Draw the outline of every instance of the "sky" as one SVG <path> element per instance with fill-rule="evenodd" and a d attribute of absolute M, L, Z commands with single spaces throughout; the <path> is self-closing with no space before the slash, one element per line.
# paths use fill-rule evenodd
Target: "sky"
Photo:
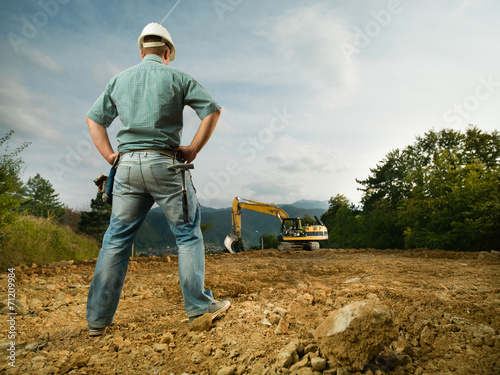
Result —
<path fill-rule="evenodd" d="M 97 191 L 93 182 L 101 173 L 109 174 L 109 166 L 92 143 L 85 120 L 86 113 L 114 75 L 141 62 L 137 39 L 146 24 L 157 21 L 168 29 L 176 47 L 176 57 L 171 66 L 190 74 L 212 95 L 222 108 L 222 114 L 214 134 L 194 162 L 193 179 L 201 205 L 217 208 L 229 207 L 235 197 L 282 204 L 304 199 L 326 201 L 340 193 L 357 205 L 363 196 L 356 179 L 363 180 L 390 151 L 406 147 L 430 130 L 451 129 L 463 131 L 471 124 L 487 132 L 499 129 L 500 100 L 500 49 L 498 45 L 500 2 L 492 0 L 376 0 L 372 1 L 348 0 L 206 0 L 121 1 L 74 0 L 0 1 L 0 137 L 14 129 L 11 149 L 25 142 L 32 144 L 20 155 L 25 164 L 22 178 L 25 182 L 38 173 L 52 184 L 62 203 L 75 210 L 87 210 Z M 186 106 L 182 145 L 190 144 L 200 122 L 193 110 Z M 120 123 L 117 118 L 108 130 L 114 148 Z"/>

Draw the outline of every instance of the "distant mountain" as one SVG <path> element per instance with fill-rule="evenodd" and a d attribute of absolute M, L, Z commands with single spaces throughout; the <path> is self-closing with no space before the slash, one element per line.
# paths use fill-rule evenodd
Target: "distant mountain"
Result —
<path fill-rule="evenodd" d="M 135 246 L 138 251 L 144 251 L 148 249 L 164 249 L 168 246 L 175 247 L 175 239 L 168 226 L 167 220 L 160 208 L 154 208 L 149 213 L 135 241 Z M 259 243 L 260 236 L 266 234 L 272 234 L 276 237 L 280 232 L 280 220 L 274 216 L 243 209 L 242 218 L 242 233 L 243 239 L 248 247 Z M 231 213 L 231 208 L 216 209 L 202 206 L 201 210 L 203 223 L 211 222 L 214 228 L 204 233 L 204 240 L 207 245 L 224 246 L 223 242 L 226 236 L 230 234 L 232 230 Z M 278 205 L 291 217 L 304 217 L 306 214 L 313 218 L 316 216 L 320 217 L 328 208 L 327 202 L 302 200 L 290 205 Z"/>
<path fill-rule="evenodd" d="M 298 208 L 309 209 L 321 209 L 328 210 L 329 206 L 329 202 L 328 201 L 308 200 L 298 200 L 290 205 Z"/>
<path fill-rule="evenodd" d="M 201 212 L 203 213 L 207 212 L 205 213 L 210 213 L 220 210 L 218 209 L 217 209 L 209 207 L 201 206 Z"/>

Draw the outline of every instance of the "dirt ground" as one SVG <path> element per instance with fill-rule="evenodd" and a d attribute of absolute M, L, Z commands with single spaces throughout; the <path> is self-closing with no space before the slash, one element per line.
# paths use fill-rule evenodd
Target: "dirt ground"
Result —
<path fill-rule="evenodd" d="M 13 374 L 266 374 L 374 374 L 500 374 L 500 258 L 498 252 L 466 253 L 421 250 L 403 251 L 357 250 L 279 251 L 272 249 L 232 254 L 206 255 L 206 287 L 212 289 L 216 299 L 228 299 L 233 304 L 224 316 L 201 328 L 192 326 L 184 313 L 178 278 L 176 257 L 132 258 L 115 321 L 101 337 L 89 338 L 85 319 L 86 299 L 96 260 L 75 263 L 65 261 L 41 266 L 35 265 L 15 267 L 16 313 L 14 327 L 8 320 L 7 273 L 0 274 L 2 320 L 0 373 Z M 398 338 L 385 346 L 361 371 L 351 371 L 325 356 L 315 339 L 314 331 L 332 312 L 354 302 L 367 299 L 379 301 L 390 309 Z M 292 362 L 283 362 L 283 353 L 292 343 L 294 356 Z M 15 337 L 15 356 L 7 359 L 12 348 L 8 335 L 13 333 Z"/>

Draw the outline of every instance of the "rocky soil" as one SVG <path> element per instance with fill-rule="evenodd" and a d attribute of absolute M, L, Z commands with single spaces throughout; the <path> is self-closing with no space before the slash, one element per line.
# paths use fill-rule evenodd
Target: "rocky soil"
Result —
<path fill-rule="evenodd" d="M 85 318 L 87 292 L 92 278 L 95 260 L 76 263 L 65 261 L 41 266 L 33 265 L 16 267 L 16 312 L 14 329 L 8 321 L 8 272 L 0 274 L 2 324 L 0 373 L 13 374 L 279 374 L 368 374 L 500 374 L 500 258 L 498 252 L 466 253 L 421 250 L 405 251 L 345 250 L 291 251 L 281 252 L 272 249 L 234 254 L 207 255 L 207 285 L 218 299 L 229 299 L 233 304 L 225 315 L 213 322 L 206 316 L 190 324 L 184 312 L 177 273 L 177 257 L 131 258 L 124 290 L 114 324 L 101 337 L 89 338 Z M 15 333 L 15 357 L 8 358 L 12 345 L 8 335 Z"/>

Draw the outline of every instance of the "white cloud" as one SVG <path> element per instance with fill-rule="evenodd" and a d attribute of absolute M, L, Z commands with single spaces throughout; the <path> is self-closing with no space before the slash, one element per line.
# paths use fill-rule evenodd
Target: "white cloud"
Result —
<path fill-rule="evenodd" d="M 60 131 L 56 130 L 53 124 L 53 117 L 50 110 L 56 107 L 55 103 L 43 96 L 29 91 L 26 87 L 19 83 L 4 75 L 0 75 L 0 117 L 2 125 L 8 129 L 13 129 L 30 136 L 32 138 L 44 138 L 55 141 L 60 141 L 63 137 Z"/>
<path fill-rule="evenodd" d="M 281 171 L 277 173 L 271 169 L 264 171 L 253 171 L 247 174 L 245 182 L 240 188 L 236 195 L 263 202 L 284 203 L 290 203 L 302 199 L 323 200 L 327 199 L 332 192 L 330 189 L 325 189 L 329 174 L 294 171 L 287 172 Z"/>
<path fill-rule="evenodd" d="M 317 108 L 329 110 L 344 106 L 349 94 L 358 86 L 357 64 L 346 60 L 341 48 L 342 42 L 353 40 L 353 34 L 349 31 L 347 22 L 332 10 L 321 4 L 281 11 L 280 15 L 275 16 L 263 15 L 259 22 L 248 25 L 245 17 L 242 21 L 242 33 L 218 36 L 216 52 L 200 60 L 201 53 L 197 54 L 193 51 L 205 51 L 207 45 L 197 45 L 206 39 L 192 41 L 185 53 L 191 54 L 182 61 L 184 69 L 203 82 L 213 83 L 214 86 L 221 85 L 230 89 L 230 100 L 247 109 L 261 109 L 269 105 L 269 96 L 273 97 L 272 105 L 309 106 L 312 102 Z"/>
<path fill-rule="evenodd" d="M 459 13 L 474 5 L 478 3 L 484 2 L 484 0 L 462 0 L 462 2 L 459 7 L 457 11 L 457 13 Z M 490 0 L 485 0 L 488 1 Z"/>
<path fill-rule="evenodd" d="M 344 97 L 356 87 L 357 83 L 356 65 L 346 59 L 340 47 L 343 42 L 352 39 L 352 34 L 348 29 L 346 22 L 332 11 L 327 9 L 320 5 L 306 7 L 291 10 L 276 18 L 276 24 L 270 37 L 277 53 L 282 55 L 286 64 L 285 68 L 291 80 L 305 84 L 313 90 L 318 92 L 314 97 L 314 102 L 325 109 L 334 109 L 344 104 Z"/>
<path fill-rule="evenodd" d="M 110 79 L 124 70 L 127 66 L 119 66 L 108 60 L 101 60 L 93 65 L 92 66 L 91 71 L 96 84 L 104 90 L 106 85 Z"/>
<path fill-rule="evenodd" d="M 224 165 L 205 164 L 205 160 L 199 163 L 200 169 L 197 173 L 197 179 L 204 181 L 201 185 L 199 192 L 204 204 L 212 206 L 227 206 L 230 202 L 229 197 L 238 196 L 264 202 L 284 203 L 302 199 L 315 199 L 324 200 L 329 198 L 335 191 L 342 191 L 339 184 L 344 184 L 345 180 L 342 176 L 350 175 L 352 169 L 346 155 L 338 151 L 334 151 L 322 146 L 317 142 L 308 142 L 295 139 L 289 135 L 283 135 L 274 142 L 267 145 L 249 160 L 237 155 L 233 155 L 231 160 L 237 167 L 238 172 L 233 175 L 224 171 Z M 211 191 L 219 193 L 214 195 L 206 194 Z"/>
<path fill-rule="evenodd" d="M 340 153 L 329 150 L 323 147 L 318 147 L 318 141 L 310 142 L 309 143 L 295 139 L 288 135 L 284 135 L 274 146 L 274 150 L 273 154 L 265 158 L 265 162 L 270 168 L 275 169 L 280 172 L 291 173 L 309 173 L 313 174 L 320 173 L 331 173 L 337 171 L 342 170 L 347 168 L 347 164 L 341 161 Z"/>
<path fill-rule="evenodd" d="M 49 72 L 58 75 L 66 74 L 66 70 L 50 57 L 42 52 L 32 47 L 28 48 L 24 48 L 20 49 L 20 54 L 30 62 L 33 66 L 37 66 Z"/>

